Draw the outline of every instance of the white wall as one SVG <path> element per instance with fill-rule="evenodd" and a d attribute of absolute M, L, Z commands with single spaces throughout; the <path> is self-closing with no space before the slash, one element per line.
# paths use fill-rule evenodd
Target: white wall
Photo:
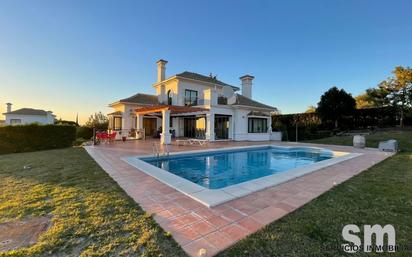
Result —
<path fill-rule="evenodd" d="M 270 140 L 270 133 L 248 133 L 248 113 L 252 110 L 244 109 L 235 109 L 234 122 L 234 135 L 233 139 L 236 141 L 266 141 Z M 271 118 L 267 116 L 268 120 L 268 127 L 270 127 L 271 123 Z"/>
<path fill-rule="evenodd" d="M 223 95 L 221 96 L 229 97 L 233 96 L 234 92 L 232 88 L 226 87 L 222 87 L 216 86 L 216 87 L 204 84 L 193 82 L 182 80 L 180 80 L 178 84 L 178 98 L 177 105 L 184 105 L 185 89 L 194 90 L 198 92 L 198 98 L 204 100 L 204 104 L 209 106 L 211 105 L 213 106 L 217 104 L 217 100 L 218 96 Z"/>
<path fill-rule="evenodd" d="M 10 120 L 15 119 L 20 119 L 21 121 L 21 125 L 34 123 L 45 124 L 54 124 L 54 117 L 52 114 L 48 113 L 47 115 L 30 115 L 10 114 L 5 114 L 6 118 L 5 124 L 10 125 Z"/>

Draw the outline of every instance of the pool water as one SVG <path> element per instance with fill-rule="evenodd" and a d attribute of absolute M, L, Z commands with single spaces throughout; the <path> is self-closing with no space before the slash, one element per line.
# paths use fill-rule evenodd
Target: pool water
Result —
<path fill-rule="evenodd" d="M 243 182 L 282 172 L 332 158 L 334 153 L 326 150 L 309 148 L 284 148 L 267 146 L 269 147 L 243 149 L 226 151 L 205 152 L 188 155 L 187 154 L 156 158 L 142 158 L 142 160 L 155 166 L 209 189 L 218 189 Z"/>

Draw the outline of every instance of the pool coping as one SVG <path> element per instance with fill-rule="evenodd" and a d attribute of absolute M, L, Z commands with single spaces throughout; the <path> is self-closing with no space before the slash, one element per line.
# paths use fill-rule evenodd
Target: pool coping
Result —
<path fill-rule="evenodd" d="M 220 189 L 208 189 L 188 180 L 160 168 L 154 166 L 140 159 L 143 158 L 152 158 L 154 155 L 126 156 L 121 159 L 141 171 L 153 177 L 163 183 L 186 195 L 200 203 L 210 208 L 264 189 L 278 185 L 329 166 L 363 155 L 362 153 L 352 153 L 336 151 L 325 148 L 307 146 L 297 147 L 300 148 L 307 148 L 325 150 L 331 151 L 336 157 L 286 171 L 276 174 L 274 174 L 228 186 Z M 295 146 L 284 146 L 273 144 L 267 144 L 263 145 L 246 146 L 198 150 L 191 151 L 173 152 L 168 156 L 199 153 L 216 152 L 256 148 L 269 147 L 286 148 L 284 149 L 298 148 Z"/>

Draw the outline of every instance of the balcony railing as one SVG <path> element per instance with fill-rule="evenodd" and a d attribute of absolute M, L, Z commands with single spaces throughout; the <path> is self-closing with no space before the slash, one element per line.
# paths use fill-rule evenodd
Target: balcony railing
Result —
<path fill-rule="evenodd" d="M 190 106 L 203 105 L 205 104 L 205 100 L 200 98 L 193 99 L 189 99 L 185 98 L 184 101 L 185 106 Z"/>

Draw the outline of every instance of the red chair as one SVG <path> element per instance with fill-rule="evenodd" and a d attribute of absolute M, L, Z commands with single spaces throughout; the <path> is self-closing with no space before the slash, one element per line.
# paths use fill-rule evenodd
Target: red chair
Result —
<path fill-rule="evenodd" d="M 117 133 L 118 132 L 112 132 L 112 133 L 108 135 L 109 139 L 109 141 L 114 141 L 116 137 Z"/>
<path fill-rule="evenodd" d="M 104 132 L 99 132 L 101 133 L 96 133 L 96 138 L 97 138 L 99 142 L 108 142 L 106 141 L 110 138 L 109 137 L 108 133 Z"/>

